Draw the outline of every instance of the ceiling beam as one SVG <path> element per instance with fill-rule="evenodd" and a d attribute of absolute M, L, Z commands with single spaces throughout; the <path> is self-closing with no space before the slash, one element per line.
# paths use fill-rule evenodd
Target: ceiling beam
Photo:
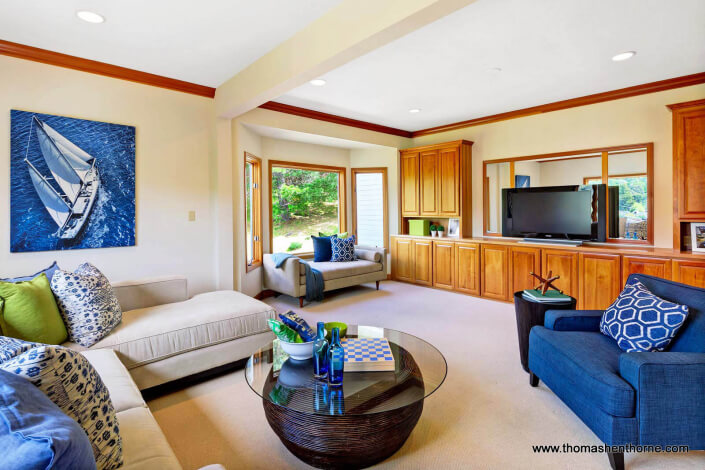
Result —
<path fill-rule="evenodd" d="M 233 118 L 276 98 L 281 95 L 350 61 L 458 10 L 477 0 L 345 0 L 221 85 L 216 89 L 215 102 L 217 117 Z"/>

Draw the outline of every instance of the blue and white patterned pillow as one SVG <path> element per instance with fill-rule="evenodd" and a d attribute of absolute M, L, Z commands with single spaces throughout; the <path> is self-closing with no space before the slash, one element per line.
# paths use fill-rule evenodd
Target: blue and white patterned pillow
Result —
<path fill-rule="evenodd" d="M 626 352 L 662 351 L 666 349 L 687 318 L 689 307 L 670 302 L 654 295 L 640 282 L 636 279 L 631 279 L 615 301 L 603 314 L 600 325 L 600 329 L 602 333 L 616 340 L 620 348 Z"/>
<path fill-rule="evenodd" d="M 355 237 L 353 236 L 348 238 L 331 238 L 332 253 L 331 262 L 337 262 L 353 261 L 357 260 L 354 249 Z"/>
<path fill-rule="evenodd" d="M 1 364 L 17 356 L 18 355 L 31 349 L 43 345 L 40 343 L 29 342 L 15 338 L 3 336 L 0 336 L 0 364 Z"/>
<path fill-rule="evenodd" d="M 26 343 L 26 345 L 12 344 L 18 352 L 32 344 L 37 347 L 21 352 L 0 364 L 0 369 L 27 378 L 44 393 L 67 415 L 76 421 L 86 433 L 91 443 L 98 470 L 116 469 L 122 465 L 122 443 L 115 411 L 107 389 L 98 374 L 89 362 L 79 353 L 60 346 Z"/>
<path fill-rule="evenodd" d="M 59 270 L 55 273 L 51 283 L 52 290 L 56 298 L 58 307 L 68 331 L 69 339 L 85 347 L 90 347 L 110 333 L 122 321 L 122 311 L 109 281 L 99 270 L 88 262 L 79 266 L 74 273 Z"/>

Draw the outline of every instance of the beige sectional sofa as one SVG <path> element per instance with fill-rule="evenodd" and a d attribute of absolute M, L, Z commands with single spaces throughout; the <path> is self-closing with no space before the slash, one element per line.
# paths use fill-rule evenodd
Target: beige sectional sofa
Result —
<path fill-rule="evenodd" d="M 107 336 L 91 347 L 91 351 L 105 349 L 114 350 L 133 378 L 140 390 L 145 389 L 234 362 L 248 357 L 252 351 L 273 337 L 266 320 L 276 317 L 276 311 L 266 304 L 237 291 L 217 291 L 199 294 L 189 299 L 186 277 L 173 276 L 114 284 L 114 289 L 123 310 L 123 321 Z M 64 343 L 72 349 L 82 351 L 87 349 L 73 343 Z"/>
<path fill-rule="evenodd" d="M 306 290 L 305 262 L 312 267 L 321 271 L 324 281 L 324 291 L 329 291 L 375 281 L 379 290 L 379 281 L 387 278 L 386 254 L 383 248 L 368 247 L 355 245 L 355 253 L 359 260 L 347 262 L 316 262 L 293 258 L 288 258 L 280 268 L 276 268 L 271 254 L 265 254 L 263 261 L 263 285 L 265 289 L 299 298 L 302 307 Z"/>

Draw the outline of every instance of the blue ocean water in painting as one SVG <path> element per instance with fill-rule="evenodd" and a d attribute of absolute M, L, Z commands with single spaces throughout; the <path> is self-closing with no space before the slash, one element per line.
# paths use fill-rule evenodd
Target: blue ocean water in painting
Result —
<path fill-rule="evenodd" d="M 135 127 L 13 110 L 11 114 L 11 182 L 10 186 L 11 214 L 11 252 L 18 252 L 131 246 L 135 245 Z M 57 225 L 48 213 L 33 186 L 27 165 L 24 161 L 25 155 L 43 176 L 51 177 L 50 172 L 42 155 L 36 133 L 36 126 L 30 126 L 34 115 L 73 143 L 95 158 L 101 182 L 95 204 L 81 233 L 72 240 L 61 240 L 57 234 Z M 60 192 L 58 185 L 52 181 L 52 185 Z"/>

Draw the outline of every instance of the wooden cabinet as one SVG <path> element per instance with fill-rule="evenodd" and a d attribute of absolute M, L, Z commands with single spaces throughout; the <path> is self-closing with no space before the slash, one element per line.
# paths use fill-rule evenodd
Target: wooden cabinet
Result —
<path fill-rule="evenodd" d="M 673 259 L 673 279 L 674 281 L 698 287 L 705 288 L 705 261 L 695 260 L 683 260 Z"/>
<path fill-rule="evenodd" d="M 481 247 L 481 267 L 482 271 L 481 296 L 499 300 L 505 300 L 509 299 L 508 284 L 508 246 L 484 244 Z"/>
<path fill-rule="evenodd" d="M 578 309 L 599 310 L 606 309 L 618 296 L 622 289 L 621 274 L 621 256 L 616 254 L 579 253 L 579 296 Z"/>
<path fill-rule="evenodd" d="M 429 240 L 413 240 L 413 282 L 423 285 L 429 286 L 433 285 L 433 253 L 432 242 Z"/>
<path fill-rule="evenodd" d="M 566 250 L 546 249 L 542 249 L 541 270 L 543 276 L 546 277 L 550 271 L 554 275 L 558 275 L 561 277 L 553 284 L 567 295 L 578 298 L 579 289 L 578 282 L 578 253 Z"/>
<path fill-rule="evenodd" d="M 410 153 L 403 153 L 400 158 L 401 208 L 401 212 L 402 216 L 415 216 L 419 215 L 419 152 L 412 152 Z"/>
<path fill-rule="evenodd" d="M 394 279 L 409 282 L 414 282 L 414 273 L 413 240 L 406 238 L 398 238 L 392 237 L 391 251 L 392 259 L 392 274 Z"/>
<path fill-rule="evenodd" d="M 425 215 L 429 216 L 438 215 L 439 211 L 438 190 L 438 150 L 432 150 L 426 151 L 420 153 L 419 161 L 420 161 L 419 167 L 420 177 L 419 185 L 420 189 L 420 215 Z"/>
<path fill-rule="evenodd" d="M 438 187 L 439 215 L 452 217 L 460 215 L 460 159 L 458 147 L 439 149 L 437 162 L 438 168 L 437 172 L 438 176 Z"/>
<path fill-rule="evenodd" d="M 480 295 L 480 245 L 476 243 L 457 242 L 455 245 L 455 262 L 456 266 L 455 283 L 455 290 L 472 295 Z"/>
<path fill-rule="evenodd" d="M 455 267 L 455 251 L 453 242 L 433 241 L 433 286 L 450 290 L 454 289 Z"/>
<path fill-rule="evenodd" d="M 539 248 L 523 247 L 519 247 L 511 246 L 509 254 L 509 294 L 527 289 L 531 289 L 537 285 L 537 280 L 530 275 L 530 271 L 537 274 L 541 274 L 541 253 Z"/>
<path fill-rule="evenodd" d="M 664 258 L 654 258 L 634 256 L 625 255 L 622 259 L 622 285 L 624 285 L 629 275 L 635 273 L 650 275 L 666 279 L 672 279 L 672 260 Z"/>

